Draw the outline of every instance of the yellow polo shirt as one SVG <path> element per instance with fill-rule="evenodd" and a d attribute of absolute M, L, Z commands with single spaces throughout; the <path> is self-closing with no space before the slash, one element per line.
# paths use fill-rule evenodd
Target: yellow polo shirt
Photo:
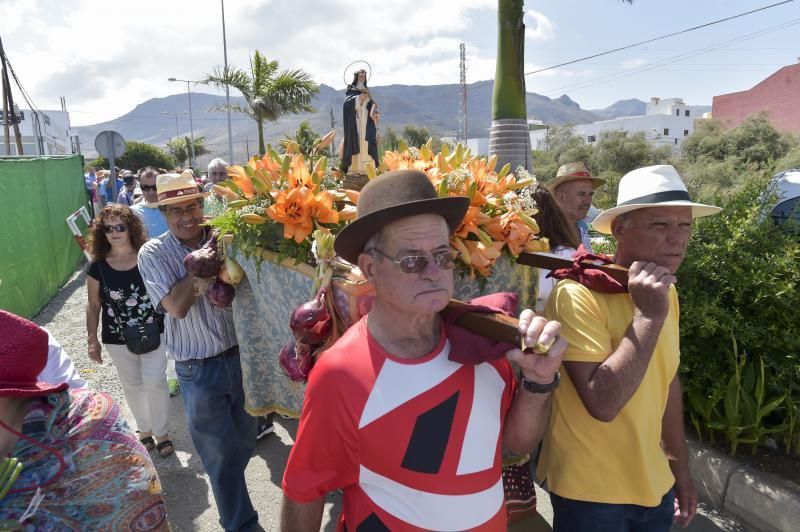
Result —
<path fill-rule="evenodd" d="M 588 413 L 567 373 L 562 369 L 561 386 L 554 392 L 554 405 L 537 470 L 538 478 L 547 480 L 548 489 L 563 497 L 585 501 L 621 504 L 627 503 L 650 507 L 656 506 L 675 482 L 666 457 L 660 445 L 662 421 L 667 401 L 669 385 L 675 376 L 679 365 L 679 313 L 677 293 L 673 285 L 669 292 L 669 311 L 659 336 L 656 347 L 642 381 L 635 393 L 613 421 L 606 423 L 597 420 Z M 561 321 L 563 337 L 570 343 L 563 360 L 601 363 L 617 348 L 632 320 L 634 309 L 629 294 L 603 294 L 594 292 L 571 280 L 563 280 L 553 290 L 546 307 L 547 318 Z"/>

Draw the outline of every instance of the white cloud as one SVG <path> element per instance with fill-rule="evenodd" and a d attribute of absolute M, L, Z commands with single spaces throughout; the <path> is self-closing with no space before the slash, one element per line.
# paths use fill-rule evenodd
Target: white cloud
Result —
<path fill-rule="evenodd" d="M 635 58 L 627 60 L 621 62 L 620 65 L 623 70 L 631 70 L 645 65 L 649 63 L 646 59 L 640 58 Z"/>
<path fill-rule="evenodd" d="M 127 112 L 143 100 L 182 92 L 186 87 L 166 81 L 168 77 L 199 79 L 223 62 L 220 2 L 198 2 L 191 0 L 138 0 L 132 3 L 101 0 L 75 0 L 55 3 L 49 0 L 0 0 L 4 46 L 25 88 L 40 108 L 57 108 L 59 97 L 65 95 L 75 125 L 90 124 L 111 119 Z M 279 60 L 282 68 L 301 68 L 311 74 L 315 81 L 341 88 L 344 66 L 357 59 L 367 60 L 373 67 L 372 85 L 458 83 L 459 42 L 478 38 L 493 39 L 494 24 L 486 25 L 486 19 L 495 17 L 496 0 L 462 0 L 457 3 L 416 0 L 389 2 L 381 0 L 241 0 L 225 4 L 229 64 L 247 69 L 251 53 L 257 48 L 269 58 Z M 484 68 L 489 59 L 473 58 L 482 78 L 493 77 L 494 68 Z M 197 89 L 213 93 L 211 87 Z"/>
<path fill-rule="evenodd" d="M 534 10 L 529 10 L 525 12 L 523 20 L 526 26 L 526 38 L 534 40 L 549 40 L 554 38 L 554 28 L 552 23 L 548 17 L 542 13 Z"/>

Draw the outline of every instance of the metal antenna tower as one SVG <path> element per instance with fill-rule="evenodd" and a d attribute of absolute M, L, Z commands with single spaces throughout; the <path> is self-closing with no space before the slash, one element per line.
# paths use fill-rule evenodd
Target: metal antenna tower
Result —
<path fill-rule="evenodd" d="M 468 136 L 467 111 L 467 97 L 466 74 L 466 68 L 465 64 L 466 60 L 465 47 L 465 43 L 461 42 L 460 45 L 460 93 L 459 124 L 458 139 L 466 143 Z"/>

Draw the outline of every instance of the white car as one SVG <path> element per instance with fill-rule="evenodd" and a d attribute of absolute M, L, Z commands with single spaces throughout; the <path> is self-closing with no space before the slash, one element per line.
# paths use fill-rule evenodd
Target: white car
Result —
<path fill-rule="evenodd" d="M 800 228 L 800 168 L 794 168 L 776 174 L 772 179 L 765 192 L 766 197 L 771 197 L 774 193 L 774 199 L 770 200 L 770 205 L 773 205 L 768 212 L 776 224 L 783 224 L 791 221 L 794 226 Z"/>

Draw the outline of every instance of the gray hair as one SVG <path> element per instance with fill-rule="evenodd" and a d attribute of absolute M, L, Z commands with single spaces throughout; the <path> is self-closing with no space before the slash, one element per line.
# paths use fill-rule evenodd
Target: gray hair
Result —
<path fill-rule="evenodd" d="M 383 229 L 381 229 L 369 237 L 364 246 L 362 253 L 366 253 L 374 249 L 382 246 L 384 234 Z"/>
<path fill-rule="evenodd" d="M 228 166 L 227 162 L 220 158 L 216 158 L 212 160 L 208 163 L 208 168 L 209 172 L 212 168 L 222 167 L 224 168 Z"/>
<path fill-rule="evenodd" d="M 611 224 L 612 228 L 612 233 L 615 226 L 621 225 L 627 228 L 631 224 L 633 215 L 633 211 L 628 211 L 623 213 L 622 213 L 617 216 L 612 220 Z"/>

